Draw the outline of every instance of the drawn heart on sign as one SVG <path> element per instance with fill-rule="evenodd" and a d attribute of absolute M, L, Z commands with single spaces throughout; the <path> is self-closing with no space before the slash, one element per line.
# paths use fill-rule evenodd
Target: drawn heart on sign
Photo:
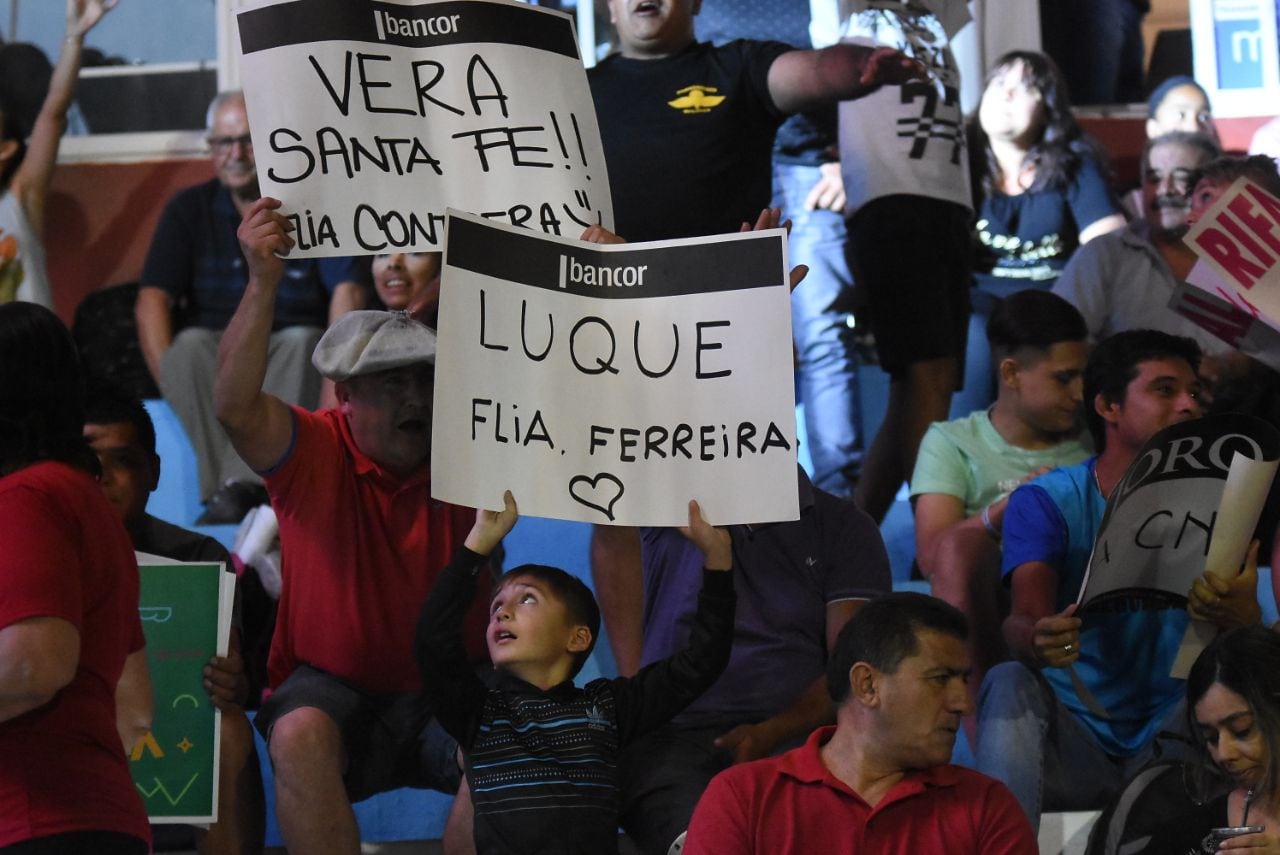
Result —
<path fill-rule="evenodd" d="M 574 500 L 585 506 L 600 512 L 610 521 L 614 521 L 613 508 L 625 491 L 622 481 L 611 473 L 601 473 L 593 478 L 585 475 L 574 476 L 569 483 L 569 493 Z"/>

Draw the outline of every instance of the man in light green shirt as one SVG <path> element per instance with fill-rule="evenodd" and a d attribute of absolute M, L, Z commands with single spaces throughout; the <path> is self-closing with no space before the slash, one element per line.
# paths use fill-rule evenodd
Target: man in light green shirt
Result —
<path fill-rule="evenodd" d="M 975 692 L 985 670 L 1006 656 L 1000 630 L 1000 538 L 1004 510 L 1009 494 L 1022 482 L 1049 469 L 1082 461 L 1091 452 L 1082 417 L 1082 374 L 1087 358 L 1087 328 L 1079 312 L 1064 300 L 1046 291 L 1027 290 L 1009 296 L 994 311 L 986 329 L 997 371 L 998 398 L 991 408 L 956 420 L 932 424 L 922 442 L 910 486 L 915 512 L 917 563 L 935 594 L 965 612 L 972 629 L 969 642 L 974 674 L 970 684 Z"/>

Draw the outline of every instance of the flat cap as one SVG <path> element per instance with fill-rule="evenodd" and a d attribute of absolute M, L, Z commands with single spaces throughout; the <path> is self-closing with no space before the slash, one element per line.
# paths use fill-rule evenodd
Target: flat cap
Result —
<path fill-rule="evenodd" d="M 401 311 L 357 310 L 344 314 L 328 328 L 315 348 L 312 358 L 313 364 L 322 375 L 334 381 L 343 381 L 353 377 L 425 362 L 434 364 L 436 349 L 436 334 L 427 326 L 409 317 L 408 313 Z"/>

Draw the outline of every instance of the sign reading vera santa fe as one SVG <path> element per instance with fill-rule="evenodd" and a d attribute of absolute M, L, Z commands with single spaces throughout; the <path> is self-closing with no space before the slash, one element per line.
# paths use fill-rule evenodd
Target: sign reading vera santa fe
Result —
<path fill-rule="evenodd" d="M 508 0 L 449 0 L 445 2 L 375 2 L 371 0 L 268 0 L 238 14 L 242 75 L 261 192 L 284 201 L 283 213 L 293 221 L 296 245 L 291 258 L 441 249 L 445 208 L 451 206 L 546 233 L 576 236 L 589 224 L 612 226 L 613 218 L 600 135 L 570 16 Z"/>
<path fill-rule="evenodd" d="M 511 489 L 523 514 L 608 524 L 669 526 L 687 524 L 687 501 L 697 498 L 709 520 L 718 525 L 798 519 L 795 419 L 785 232 L 778 230 L 686 240 L 607 246 L 549 237 L 450 212 L 443 266 L 433 423 L 432 496 L 469 507 L 501 508 L 503 490 Z"/>
<path fill-rule="evenodd" d="M 1239 178 L 1230 186 L 1188 232 L 1184 240 L 1218 275 L 1220 282 L 1213 285 L 1212 292 L 1235 307 L 1275 328 L 1280 327 L 1280 200 L 1245 178 Z"/>

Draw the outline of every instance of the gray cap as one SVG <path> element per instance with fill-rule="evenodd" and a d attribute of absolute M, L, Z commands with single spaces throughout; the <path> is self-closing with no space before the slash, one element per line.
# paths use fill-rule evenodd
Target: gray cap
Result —
<path fill-rule="evenodd" d="M 312 358 L 313 364 L 322 375 L 334 381 L 343 381 L 353 377 L 425 362 L 434 364 L 436 349 L 436 333 L 402 311 L 357 310 L 344 314 L 328 328 L 315 348 Z"/>

